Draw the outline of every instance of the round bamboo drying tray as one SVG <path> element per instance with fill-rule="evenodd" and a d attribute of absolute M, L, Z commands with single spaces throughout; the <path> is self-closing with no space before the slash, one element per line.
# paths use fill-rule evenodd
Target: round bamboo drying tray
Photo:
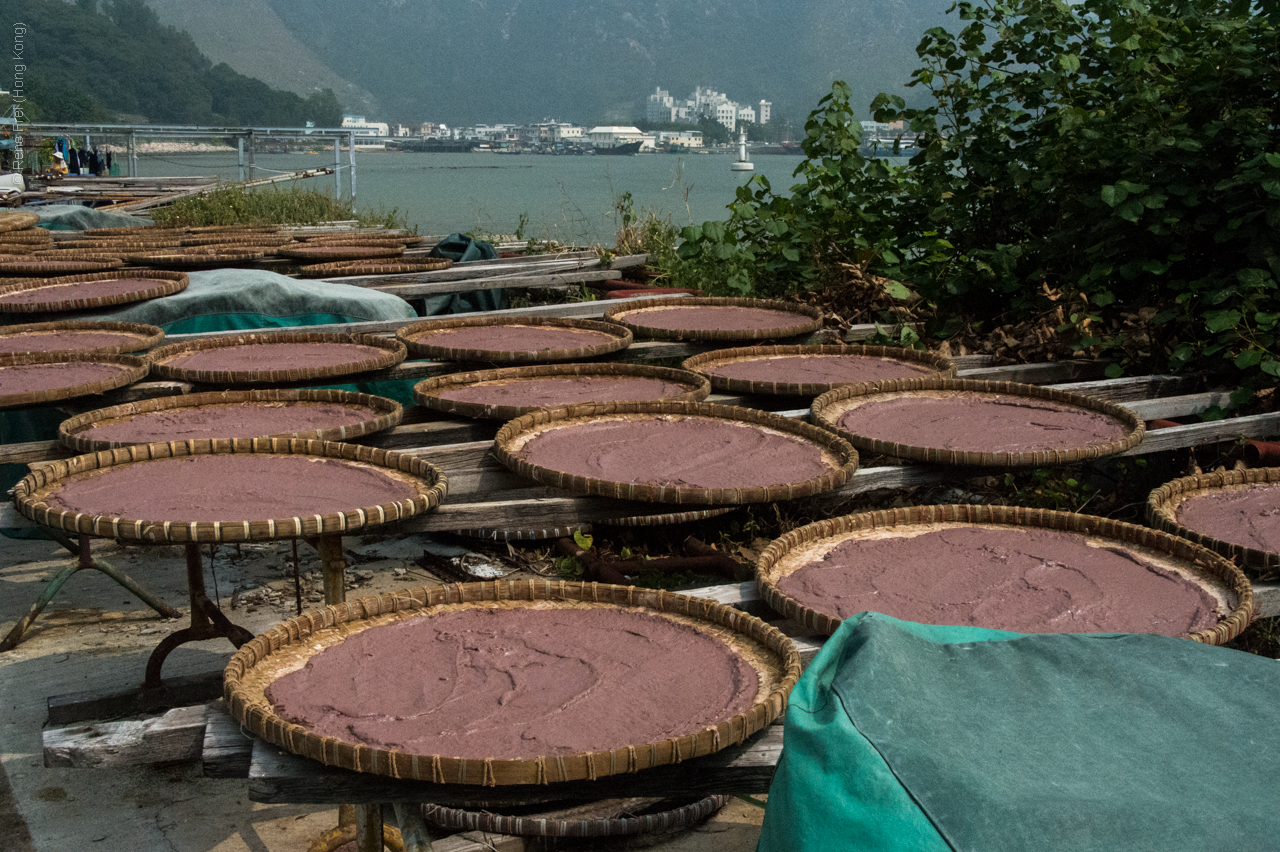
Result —
<path fill-rule="evenodd" d="M 480 831 L 511 836 L 578 837 L 602 837 L 671 832 L 696 825 L 706 820 L 726 805 L 731 796 L 711 795 L 678 807 L 666 807 L 658 812 L 611 818 L 574 818 L 576 810 L 596 810 L 611 803 L 607 801 L 585 804 L 582 808 L 515 815 L 507 815 L 486 810 L 463 810 L 428 804 L 422 806 L 423 816 L 426 821 L 454 831 Z M 649 803 L 661 808 L 671 802 L 656 803 L 651 800 L 617 800 L 618 807 L 625 807 L 628 802 Z"/>
<path fill-rule="evenodd" d="M 820 310 L 812 306 L 780 301 L 740 298 L 695 297 L 691 298 L 653 298 L 640 303 L 624 303 L 608 308 L 604 315 L 605 319 L 622 325 L 630 330 L 638 337 L 675 340 L 741 341 L 791 337 L 816 331 L 822 326 L 822 315 Z M 646 312 L 693 307 L 750 308 L 783 312 L 793 315 L 794 320 L 774 327 L 761 329 L 666 329 L 643 324 Z"/>
<path fill-rule="evenodd" d="M 180 269 L 197 269 L 232 265 L 260 260 L 265 255 L 261 249 L 230 249 L 218 251 L 194 251 L 185 249 L 180 251 L 164 250 L 130 253 L 123 256 L 130 263 L 147 266 Z"/>
<path fill-rule="evenodd" d="M 145 351 L 159 344 L 164 339 L 164 332 L 158 327 L 146 324 L 91 320 L 68 320 L 47 322 L 0 326 L 0 339 L 21 338 L 39 338 L 58 332 L 105 333 L 127 335 L 130 339 L 114 344 L 83 348 L 59 349 L 32 349 L 25 352 L 73 352 L 101 354 L 121 354 Z"/>
<path fill-rule="evenodd" d="M 539 365 L 450 374 L 427 379 L 415 384 L 413 391 L 415 401 L 427 408 L 451 414 L 475 418 L 509 420 L 539 408 L 560 407 L 564 402 L 538 405 L 491 404 L 480 402 L 453 400 L 442 397 L 442 393 L 467 386 L 514 385 L 531 379 L 620 378 L 651 379 L 679 385 L 685 389 L 678 394 L 660 398 L 669 401 L 702 401 L 710 394 L 710 384 L 705 377 L 684 370 L 640 365 L 602 363 L 598 364 L 561 364 Z M 597 400 L 605 403 L 614 400 Z"/>
<path fill-rule="evenodd" d="M 20 255 L 24 257 L 44 252 L 47 246 L 52 246 L 52 243 L 47 244 L 43 243 L 0 243 L 0 254 L 9 255 Z"/>
<path fill-rule="evenodd" d="M 840 386 L 822 395 L 813 402 L 811 411 L 814 422 L 843 436 L 861 451 L 928 463 L 988 467 L 1046 466 L 1104 457 L 1125 451 L 1139 444 L 1145 432 L 1145 423 L 1130 410 L 1105 400 L 1051 388 L 1015 383 L 934 377 Z M 914 446 L 857 435 L 838 425 L 844 413 L 872 397 L 967 397 L 1009 397 L 1044 401 L 1101 413 L 1119 422 L 1125 429 L 1124 438 L 1084 447 L 1016 452 L 981 452 Z"/>
<path fill-rule="evenodd" d="M 35 227 L 41 218 L 38 214 L 33 213 L 10 211 L 0 212 L 0 233 L 26 230 Z"/>
<path fill-rule="evenodd" d="M 493 541 L 540 541 L 571 537 L 576 533 L 590 533 L 592 528 L 591 524 L 584 523 L 565 527 L 555 527 L 520 529 L 503 529 L 488 527 L 467 528 L 450 531 L 457 535 Z"/>
<path fill-rule="evenodd" d="M 305 244 L 296 247 L 283 248 L 278 251 L 279 255 L 293 259 L 304 261 L 318 262 L 398 257 L 404 253 L 405 248 L 403 244 L 368 246 L 332 245 L 309 246 Z"/>
<path fill-rule="evenodd" d="M 637 587 L 541 580 L 521 580 L 449 585 L 363 598 L 305 614 L 268 630 L 240 648 L 225 670 L 224 695 L 231 715 L 254 734 L 286 750 L 332 765 L 362 772 L 443 783 L 495 786 L 543 784 L 595 778 L 665 765 L 709 754 L 747 739 L 780 716 L 800 671 L 800 658 L 788 637 L 758 619 L 712 601 Z M 748 710 L 683 736 L 604 751 L 521 759 L 476 759 L 442 755 L 423 755 L 370 747 L 321 736 L 279 717 L 265 695 L 266 688 L 278 677 L 301 666 L 320 649 L 336 644 L 359 630 L 461 609 L 507 610 L 517 606 L 574 610 L 602 607 L 635 608 L 688 625 L 728 646 L 754 667 L 761 682 L 755 702 Z"/>
<path fill-rule="evenodd" d="M 403 406 L 392 400 L 367 394 L 331 389 L 262 389 L 260 390 L 209 392 L 132 402 L 80 414 L 62 422 L 58 430 L 58 439 L 64 446 L 83 453 L 129 446 L 138 441 L 112 441 L 94 437 L 94 430 L 103 425 L 125 421 L 154 412 L 225 407 L 248 403 L 271 406 L 334 404 L 368 410 L 368 418 L 356 424 L 330 427 L 318 427 L 286 434 L 278 433 L 265 437 L 334 441 L 354 440 L 398 425 L 403 417 Z M 259 436 L 228 433 L 217 435 L 224 438 L 250 438 Z"/>
<path fill-rule="evenodd" d="M 680 512 L 662 513 L 635 515 L 597 520 L 596 524 L 602 526 L 644 527 L 672 525 L 703 520 L 724 515 L 737 510 L 735 506 L 722 507 Z"/>
<path fill-rule="evenodd" d="M 176 236 L 165 238 L 105 238 L 91 238 L 62 241 L 55 244 L 58 250 L 63 251 L 71 249 L 90 250 L 109 250 L 113 251 L 134 250 L 144 250 L 180 247 L 182 243 L 180 237 Z"/>
<path fill-rule="evenodd" d="M 188 276 L 180 273 L 148 270 L 131 270 L 56 277 L 0 285 L 0 313 L 35 313 L 98 309 L 171 295 L 183 291 L 189 284 Z M 74 299 L 57 299 L 58 288 L 64 285 L 127 279 L 140 279 L 154 282 L 153 286 L 121 294 Z M 49 301 L 16 304 L 4 303 L 3 297 L 14 292 L 49 289 Z"/>
<path fill-rule="evenodd" d="M 299 277 L 311 279 L 316 278 L 343 277 L 375 275 L 409 274 L 441 270 L 453 266 L 453 260 L 444 258 L 430 258 L 422 260 L 406 257 L 381 262 L 376 260 L 362 261 L 341 261 L 333 263 L 307 265 L 300 267 L 298 273 Z"/>
<path fill-rule="evenodd" d="M 39 227 L 33 227 L 24 229 L 4 231 L 0 232 L 0 243 L 47 243 L 54 242 L 51 233 L 48 229 Z"/>
<path fill-rule="evenodd" d="M 274 224 L 235 224 L 233 225 L 221 225 L 189 226 L 183 229 L 187 234 L 228 234 L 255 233 L 274 234 L 283 230 L 282 226 Z"/>
<path fill-rule="evenodd" d="M 850 538 L 877 537 L 878 531 L 891 536 L 896 528 L 918 532 L 951 527 L 1022 527 L 1074 533 L 1134 549 L 1213 593 L 1227 611 L 1214 628 L 1185 635 L 1192 640 L 1220 646 L 1239 635 L 1248 625 L 1254 610 L 1253 590 L 1247 578 L 1228 560 L 1184 539 L 1141 526 L 1075 513 L 1002 506 L 945 505 L 910 507 L 850 515 L 812 523 L 778 538 L 761 554 L 756 567 L 756 585 L 763 599 L 773 610 L 824 635 L 832 635 L 842 620 L 806 607 L 777 589 L 778 581 L 803 566 L 823 558 L 834 547 Z"/>
<path fill-rule="evenodd" d="M 769 502 L 807 497 L 843 486 L 858 468 L 858 454 L 845 440 L 826 430 L 767 412 L 738 407 L 689 402 L 648 402 L 644 403 L 587 403 L 573 406 L 537 410 L 509 422 L 496 435 L 493 452 L 496 458 L 512 471 L 545 485 L 563 488 L 571 492 L 634 501 L 683 504 L 724 505 Z M 572 474 L 528 462 L 516 454 L 534 437 L 550 430 L 607 421 L 681 420 L 687 418 L 703 418 L 750 426 L 760 431 L 796 437 L 819 448 L 828 473 L 802 481 L 764 486 L 718 487 L 714 488 L 617 481 Z"/>
<path fill-rule="evenodd" d="M 397 338 L 404 342 L 414 357 L 456 361 L 525 362 L 567 361 L 593 358 L 625 349 L 633 341 L 632 332 L 615 324 L 596 321 L 545 317 L 502 318 L 495 317 L 431 320 L 401 327 L 396 333 Z M 456 329 L 479 327 L 527 327 L 561 329 L 573 329 L 598 333 L 584 338 L 602 341 L 573 348 L 528 350 L 508 349 L 481 349 L 449 346 L 442 343 L 425 342 L 439 332 Z M 609 340 L 602 340 L 596 335 L 605 335 Z"/>
<path fill-rule="evenodd" d="M 100 393 L 127 385 L 140 380 L 148 374 L 148 363 L 143 359 L 127 355 L 86 353 L 63 353 L 55 352 L 31 354 L 0 354 L 0 375 L 7 369 L 34 365 L 79 363 L 108 364 L 117 368 L 115 374 L 103 379 L 38 391 L 26 391 L 0 395 L 0 408 L 10 408 L 32 406 Z"/>
<path fill-rule="evenodd" d="M 896 361 L 926 368 L 935 375 L 954 377 L 957 369 L 948 359 L 930 353 L 896 347 L 839 345 L 792 345 L 744 347 L 715 350 L 690 357 L 682 363 L 682 368 L 708 376 L 714 389 L 721 392 L 801 396 L 818 396 L 840 385 L 857 383 L 853 380 L 836 382 L 777 382 L 741 379 L 714 374 L 710 370 L 726 363 L 766 360 L 777 357 L 798 356 L 818 358 L 834 356 L 851 356 Z"/>
<path fill-rule="evenodd" d="M 40 262 L 47 261 L 73 260 L 77 261 L 122 260 L 127 252 L 121 250 L 105 247 L 94 249 L 40 249 L 28 254 L 27 259 Z"/>
<path fill-rule="evenodd" d="M 1280 468 L 1256 468 L 1239 470 L 1226 470 L 1176 479 L 1152 491 L 1147 502 L 1146 513 L 1149 522 L 1159 528 L 1203 546 L 1241 565 L 1249 576 L 1262 580 L 1280 579 L 1280 553 L 1252 548 L 1224 541 L 1182 525 L 1177 519 L 1177 509 L 1187 499 L 1217 493 L 1229 493 L 1261 486 L 1280 486 Z"/>
<path fill-rule="evenodd" d="M 150 352 L 148 356 L 155 374 L 166 379 L 204 383 L 231 384 L 260 384 L 293 383 L 354 374 L 389 368 L 403 361 L 407 355 L 404 345 L 398 341 L 374 335 L 350 335 L 337 333 L 269 332 L 201 339 L 164 346 Z M 236 371 L 192 369 L 168 365 L 167 361 L 199 351 L 241 346 L 269 346 L 275 344 L 338 344 L 368 346 L 382 350 L 381 354 L 363 360 L 323 367 L 241 370 Z M 263 350 L 263 360 L 269 364 L 270 354 Z"/>
<path fill-rule="evenodd" d="M 421 245 L 426 242 L 426 236 L 407 234 L 356 234 L 347 236 L 339 235 L 319 235 L 304 237 L 305 244 L 310 246 L 327 245 L 356 245 L 360 246 L 393 245 L 402 245 L 409 247 Z"/>
<path fill-rule="evenodd" d="M 355 444 L 298 439 L 256 438 L 248 439 L 222 439 L 143 444 L 82 455 L 42 464 L 13 488 L 15 503 L 22 515 L 44 525 L 72 532 L 109 538 L 153 542 L 213 542 L 260 541 L 344 532 L 400 520 L 430 511 L 442 502 L 447 492 L 447 478 L 438 468 L 416 457 Z M 394 478 L 411 485 L 417 493 L 412 499 L 302 517 L 256 518 L 228 521 L 171 522 L 120 518 L 54 509 L 44 501 L 67 479 L 96 476 L 99 471 L 135 464 L 195 456 L 240 455 L 305 456 L 341 460 L 350 465 L 394 472 Z"/>
<path fill-rule="evenodd" d="M 290 235 L 282 234 L 246 232 L 242 234 L 183 236 L 180 240 L 180 246 L 187 247 L 228 246 L 277 247 L 287 245 L 295 241 Z"/>
<path fill-rule="evenodd" d="M 157 225 L 144 225 L 142 226 L 112 227 L 108 228 L 88 229 L 81 232 L 83 236 L 94 237 L 104 237 L 131 236 L 137 234 L 163 234 L 167 235 L 186 232 L 186 228 L 176 227 L 165 227 Z"/>
<path fill-rule="evenodd" d="M 120 259 L 112 257 L 90 260 L 50 260 L 12 261 L 0 262 L 0 274 L 39 277 L 55 277 L 111 270 L 124 265 Z"/>

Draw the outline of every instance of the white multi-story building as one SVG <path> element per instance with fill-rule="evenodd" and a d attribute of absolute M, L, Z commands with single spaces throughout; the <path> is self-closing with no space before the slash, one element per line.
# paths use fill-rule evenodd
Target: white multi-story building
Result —
<path fill-rule="evenodd" d="M 386 122 L 367 122 L 364 115 L 343 115 L 342 127 L 354 130 L 356 137 L 386 138 L 390 135 L 389 126 Z"/>
<path fill-rule="evenodd" d="M 756 112 L 754 108 L 749 106 L 740 106 L 737 111 L 736 118 L 738 122 L 742 122 L 756 124 Z"/>
<path fill-rule="evenodd" d="M 701 131 L 695 130 L 682 130 L 680 131 L 660 131 L 655 134 L 655 142 L 657 146 L 672 148 L 697 148 L 703 146 L 703 137 Z"/>
<path fill-rule="evenodd" d="M 712 89 L 699 86 L 689 98 L 677 100 L 659 86 L 646 100 L 646 120 L 654 122 L 680 122 L 695 123 L 701 118 L 710 118 L 719 122 L 731 131 L 736 129 L 737 122 L 744 121 L 766 125 L 771 117 L 771 102 L 762 99 L 756 107 L 739 104 L 730 100 L 727 95 Z"/>
<path fill-rule="evenodd" d="M 552 142 L 560 142 L 581 140 L 584 136 L 584 128 L 574 125 L 566 123 L 557 123 L 552 127 L 551 138 Z"/>
<path fill-rule="evenodd" d="M 671 122 L 676 121 L 677 108 L 675 100 L 668 92 L 659 87 L 648 97 L 646 107 L 646 120 L 653 122 Z"/>
<path fill-rule="evenodd" d="M 598 126 L 591 129 L 588 135 L 588 139 L 595 148 L 608 148 L 635 142 L 643 142 L 648 138 L 652 145 L 652 137 L 648 137 L 644 133 L 634 126 Z"/>
<path fill-rule="evenodd" d="M 768 124 L 771 117 L 771 109 L 772 105 L 770 101 L 761 99 L 757 107 L 757 123 L 761 125 Z"/>

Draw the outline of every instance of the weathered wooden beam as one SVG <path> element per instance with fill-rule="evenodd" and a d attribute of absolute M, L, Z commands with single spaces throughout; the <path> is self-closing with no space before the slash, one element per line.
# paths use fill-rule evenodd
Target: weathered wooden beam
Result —
<path fill-rule="evenodd" d="M 240 725 L 227 713 L 224 705 L 220 703 L 211 706 L 204 732 L 201 755 L 203 774 L 208 777 L 223 778 L 247 778 L 252 755 L 253 738 L 245 734 Z"/>
<path fill-rule="evenodd" d="M 87 725 L 46 729 L 43 733 L 43 753 L 45 767 L 97 768 L 132 765 L 155 764 L 193 760 L 200 756 L 204 740 L 206 709 L 204 705 L 172 708 L 162 715 L 145 719 L 95 723 Z"/>
<path fill-rule="evenodd" d="M 608 267 L 603 267 L 599 258 L 558 258 L 550 256 L 538 256 L 534 258 L 486 262 L 482 265 L 456 264 L 444 270 L 386 275 L 335 277 L 322 279 L 327 282 L 364 287 L 383 287 L 390 283 L 410 282 L 415 285 L 467 283 L 460 290 L 500 287 L 541 286 L 520 284 L 498 285 L 483 283 L 507 278 L 537 276 L 549 272 L 569 274 L 590 271 L 598 277 L 580 280 L 606 280 L 617 277 L 618 270 L 643 265 L 647 259 L 645 253 L 614 258 Z"/>

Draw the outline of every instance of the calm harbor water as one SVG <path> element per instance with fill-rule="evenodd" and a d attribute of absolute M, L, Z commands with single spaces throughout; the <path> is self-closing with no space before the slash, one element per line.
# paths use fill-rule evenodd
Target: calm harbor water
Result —
<path fill-rule="evenodd" d="M 619 223 L 613 207 L 617 195 L 630 191 L 636 210 L 652 210 L 680 225 L 724 218 L 737 188 L 755 174 L 765 175 L 777 191 L 792 186 L 792 173 L 801 160 L 798 156 L 756 155 L 754 172 L 730 172 L 731 155 L 544 156 L 540 155 L 397 153 L 356 151 L 358 208 L 398 208 L 423 234 L 462 232 L 513 233 L 522 215 L 526 217 L 525 235 L 571 242 L 611 243 Z M 157 154 L 138 157 L 141 175 L 217 175 L 230 181 L 238 178 L 235 153 L 220 154 Z M 332 150 L 319 153 L 260 154 L 255 158 L 259 176 L 332 165 Z M 333 191 L 335 180 L 330 175 L 301 183 Z M 348 174 L 343 174 L 344 191 L 349 192 Z"/>

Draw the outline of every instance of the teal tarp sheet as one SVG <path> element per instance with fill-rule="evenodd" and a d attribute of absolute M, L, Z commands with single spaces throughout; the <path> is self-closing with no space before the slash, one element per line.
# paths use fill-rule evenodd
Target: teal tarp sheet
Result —
<path fill-rule="evenodd" d="M 872 613 L 847 619 L 814 660 L 794 691 L 787 713 L 784 750 L 771 789 L 758 852 L 809 852 L 858 849 L 867 852 L 1008 852 L 1038 849 L 1065 852 L 1280 849 L 1280 662 L 1169 637 L 1124 634 L 1026 635 L 970 628 L 919 625 Z"/>
<path fill-rule="evenodd" d="M 98 228 L 123 227 L 139 227 L 153 224 L 151 219 L 94 209 L 78 205 L 47 205 L 24 208 L 24 212 L 35 212 L 41 217 L 38 226 L 51 230 L 86 230 Z"/>

